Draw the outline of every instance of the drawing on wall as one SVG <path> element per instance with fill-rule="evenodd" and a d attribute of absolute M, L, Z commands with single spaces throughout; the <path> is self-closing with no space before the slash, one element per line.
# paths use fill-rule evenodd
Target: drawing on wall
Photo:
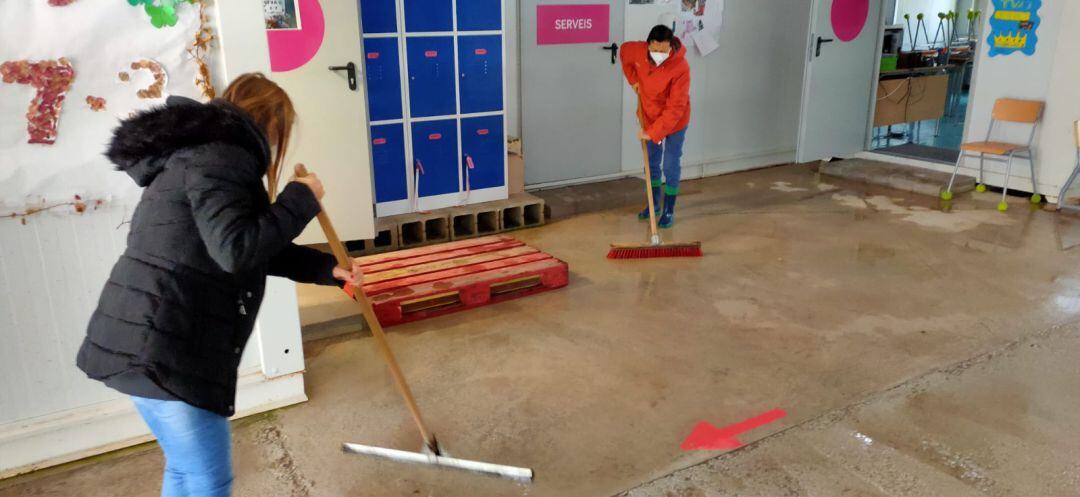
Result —
<path fill-rule="evenodd" d="M 990 17 L 990 33 L 988 38 L 989 56 L 1007 55 L 1017 52 L 1030 56 L 1035 53 L 1038 40 L 1037 31 L 1042 19 L 1037 15 L 1043 0 L 992 0 L 993 12 Z"/>
<path fill-rule="evenodd" d="M 86 96 L 86 102 L 90 109 L 95 112 L 99 112 L 105 110 L 106 105 L 106 101 L 104 98 L 90 95 Z"/>
<path fill-rule="evenodd" d="M 199 0 L 128 0 L 128 3 L 133 6 L 142 5 L 146 14 L 150 17 L 151 23 L 155 28 L 170 27 L 175 26 L 178 21 L 178 17 L 176 9 L 178 3 L 195 3 Z"/>
<path fill-rule="evenodd" d="M 162 65 L 156 61 L 144 59 L 131 63 L 130 67 L 134 72 L 143 69 L 147 70 L 153 75 L 153 83 L 145 89 L 141 89 L 136 92 L 139 99 L 156 99 L 163 98 L 164 94 L 164 90 L 167 83 L 167 75 Z M 124 82 L 129 82 L 131 78 L 130 74 L 122 71 L 119 75 L 119 79 Z"/>
<path fill-rule="evenodd" d="M 267 30 L 277 30 L 300 29 L 300 20 L 296 0 L 263 0 L 263 12 Z"/>
<path fill-rule="evenodd" d="M 66 58 L 59 59 L 34 62 L 23 60 L 3 62 L 0 66 L 0 76 L 4 83 L 24 84 L 33 87 L 36 91 L 31 101 L 26 114 L 29 138 L 28 143 L 50 145 L 56 142 L 57 134 L 57 125 L 65 97 L 75 78 L 75 70 Z"/>
<path fill-rule="evenodd" d="M 707 55 L 719 48 L 719 36 L 724 6 L 724 0 L 680 0 L 681 7 L 675 17 L 674 26 L 675 33 L 683 42 L 689 51 L 693 47 L 697 47 L 699 54 L 703 56 Z"/>

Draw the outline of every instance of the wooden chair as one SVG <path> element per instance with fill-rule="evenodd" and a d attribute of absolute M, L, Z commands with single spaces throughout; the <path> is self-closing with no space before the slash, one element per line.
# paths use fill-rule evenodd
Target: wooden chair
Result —
<path fill-rule="evenodd" d="M 984 160 L 1006 163 L 1006 174 L 1001 200 L 997 206 L 998 210 L 1003 212 L 1007 210 L 1006 198 L 1013 160 L 1017 158 L 1027 160 L 1030 164 L 1033 189 L 1031 203 L 1040 203 L 1042 198 L 1038 191 L 1036 179 L 1036 165 L 1032 145 L 1044 106 L 1043 102 L 1038 101 L 1011 99 L 998 99 L 993 107 L 991 122 L 984 141 L 963 143 L 952 176 L 946 189 L 941 195 L 942 199 L 949 200 L 953 199 L 952 187 L 961 163 L 965 157 L 976 157 L 980 158 L 978 183 L 976 189 L 979 193 L 987 190 L 983 180 Z M 1031 131 L 1026 145 L 991 140 L 995 125 L 998 121 L 1026 124 L 1031 125 Z"/>
<path fill-rule="evenodd" d="M 1073 210 L 1080 211 L 1080 204 L 1075 204 L 1070 202 L 1068 195 L 1080 175 L 1080 120 L 1074 123 L 1074 137 L 1076 141 L 1077 155 L 1076 164 L 1073 171 L 1063 187 L 1058 198 L 1058 205 L 1059 209 Z"/>

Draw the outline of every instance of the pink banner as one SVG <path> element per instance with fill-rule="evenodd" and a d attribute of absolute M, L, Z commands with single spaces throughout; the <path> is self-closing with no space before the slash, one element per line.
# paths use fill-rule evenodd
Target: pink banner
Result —
<path fill-rule="evenodd" d="M 537 45 L 592 43 L 607 43 L 610 38 L 609 34 L 610 20 L 610 8 L 608 4 L 592 4 L 588 5 L 537 5 Z"/>

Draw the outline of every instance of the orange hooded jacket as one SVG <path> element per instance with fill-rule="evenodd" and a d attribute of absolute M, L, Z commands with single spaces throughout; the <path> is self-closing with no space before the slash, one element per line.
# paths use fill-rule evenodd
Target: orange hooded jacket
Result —
<path fill-rule="evenodd" d="M 690 120 L 690 101 L 689 97 L 690 79 L 689 66 L 685 58 L 686 48 L 681 43 L 668 59 L 658 66 L 650 58 L 647 42 L 625 42 L 621 47 L 621 61 L 627 81 L 632 85 L 639 85 L 644 111 L 645 131 L 654 142 L 659 143 L 666 137 L 687 127 Z"/>

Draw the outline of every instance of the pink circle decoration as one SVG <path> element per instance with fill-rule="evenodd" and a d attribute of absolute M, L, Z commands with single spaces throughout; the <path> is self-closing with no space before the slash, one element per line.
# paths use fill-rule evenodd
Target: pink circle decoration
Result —
<path fill-rule="evenodd" d="M 325 30 L 325 22 L 322 9 L 318 0 L 297 0 L 297 7 L 299 11 L 300 29 L 288 30 L 267 30 L 271 72 L 285 72 L 293 70 L 305 64 L 313 58 L 320 48 L 324 38 Z"/>
<path fill-rule="evenodd" d="M 842 42 L 849 42 L 857 38 L 865 26 L 868 19 L 870 0 L 833 0 L 831 12 L 831 20 L 834 33 Z"/>

